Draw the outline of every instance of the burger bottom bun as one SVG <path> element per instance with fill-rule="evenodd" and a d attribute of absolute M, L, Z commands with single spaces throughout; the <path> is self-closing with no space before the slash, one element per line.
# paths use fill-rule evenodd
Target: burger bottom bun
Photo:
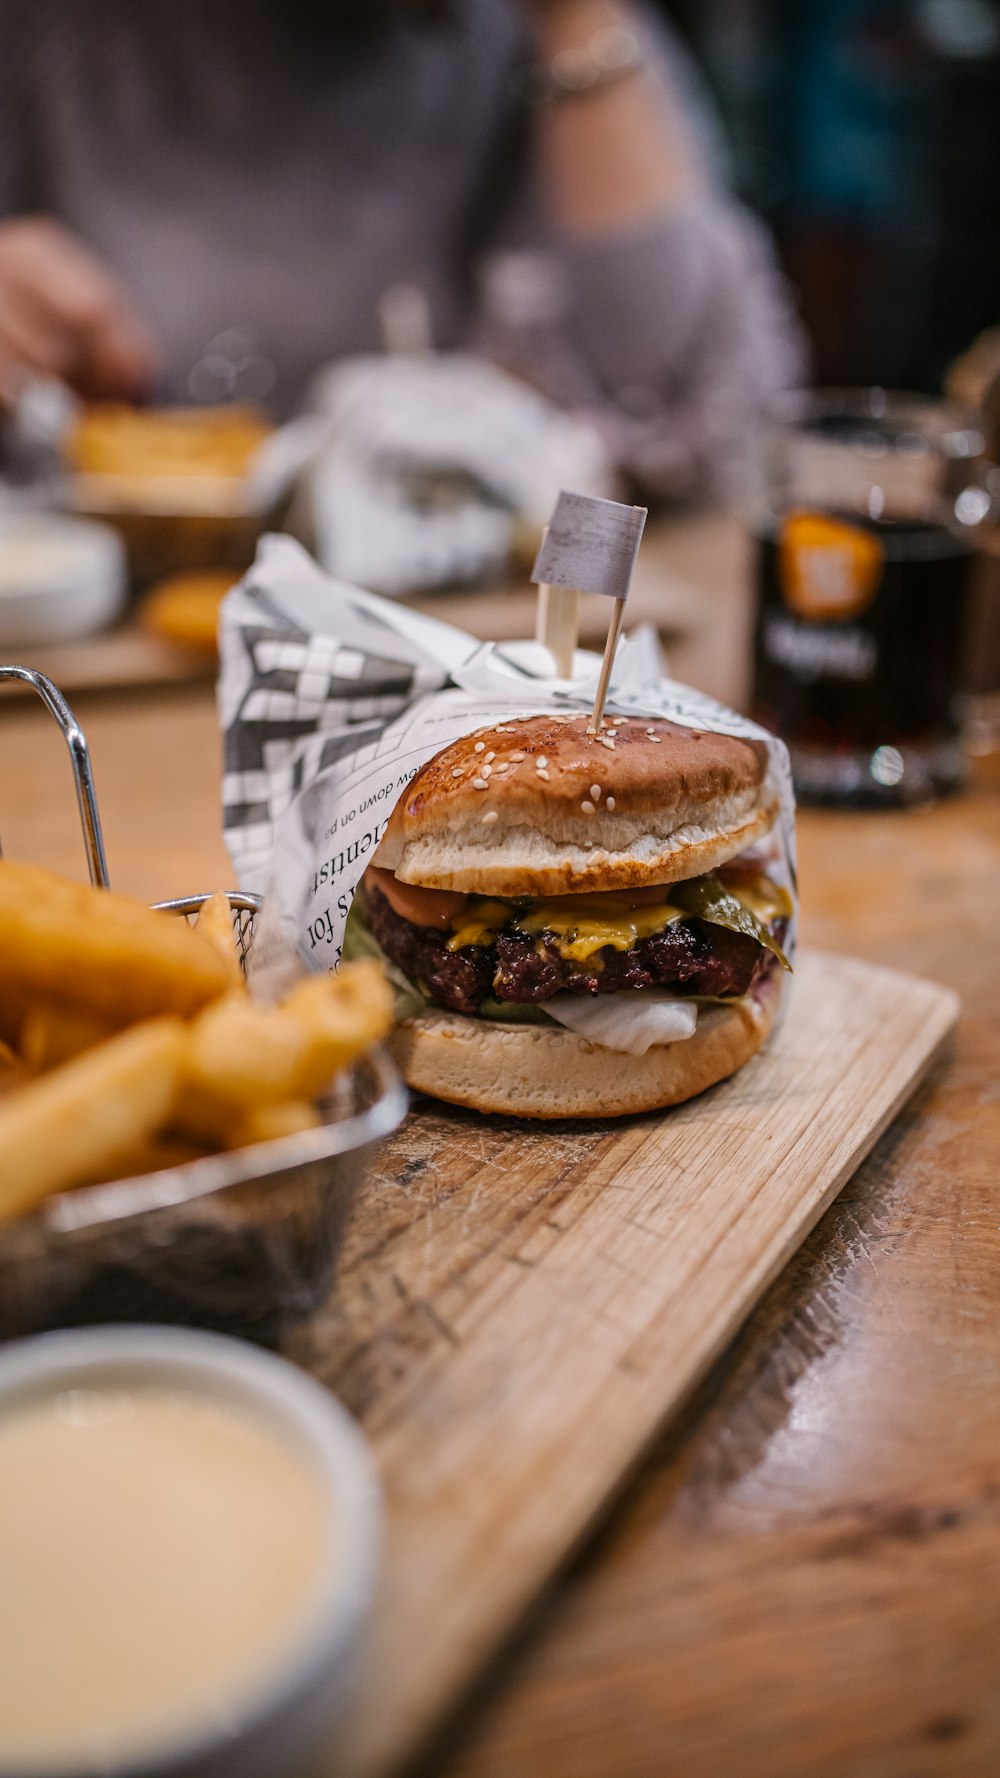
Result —
<path fill-rule="evenodd" d="M 650 1049 L 641 1058 L 609 1050 L 566 1030 L 536 1025 L 512 1025 L 434 1010 L 402 1023 L 389 1043 L 409 1086 L 439 1099 L 480 1111 L 540 1119 L 603 1118 L 649 1111 L 681 1103 L 731 1075 L 762 1048 L 775 1021 L 782 985 L 775 971 L 749 995 L 727 1005 L 716 1003 L 701 1007 L 694 1037 Z"/>

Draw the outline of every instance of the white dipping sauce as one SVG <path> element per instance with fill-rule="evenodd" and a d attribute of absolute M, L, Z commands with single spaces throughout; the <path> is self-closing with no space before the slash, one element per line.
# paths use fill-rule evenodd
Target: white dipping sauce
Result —
<path fill-rule="evenodd" d="M 318 1576 L 336 1536 L 323 1479 L 309 1457 L 262 1415 L 217 1396 L 140 1384 L 127 1389 L 84 1387 L 33 1399 L 0 1415 L 0 1766 L 42 1770 L 138 1756 L 186 1741 L 246 1714 L 256 1695 L 289 1657 L 317 1607 Z"/>

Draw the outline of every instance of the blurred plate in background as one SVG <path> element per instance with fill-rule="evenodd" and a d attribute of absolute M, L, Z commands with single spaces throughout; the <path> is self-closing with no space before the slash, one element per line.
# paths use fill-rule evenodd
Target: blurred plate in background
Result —
<path fill-rule="evenodd" d="M 0 652 L 8 655 L 19 649 L 82 638 L 112 623 L 123 610 L 127 590 L 124 547 L 117 533 L 109 526 L 91 520 L 51 514 L 0 513 Z"/>

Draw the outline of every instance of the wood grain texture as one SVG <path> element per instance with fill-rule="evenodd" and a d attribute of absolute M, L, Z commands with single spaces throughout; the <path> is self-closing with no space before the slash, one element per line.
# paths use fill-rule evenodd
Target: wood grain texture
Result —
<path fill-rule="evenodd" d="M 694 684 L 712 684 L 724 701 L 737 702 L 743 694 L 749 621 L 742 592 L 747 542 L 737 519 L 701 518 L 654 521 L 648 525 L 628 606 L 628 628 L 648 622 L 660 631 L 669 647 L 671 671 Z M 69 698 L 90 693 L 203 682 L 214 678 L 214 662 L 202 653 L 172 644 L 142 630 L 133 614 L 111 631 L 71 643 L 29 651 L 25 663 L 51 676 Z M 416 608 L 488 640 L 509 640 L 534 634 L 538 593 L 523 574 L 505 583 L 422 595 L 409 601 Z M 608 629 L 608 602 L 598 594 L 579 595 L 580 645 L 602 651 Z M 706 596 L 711 599 L 712 626 L 705 625 Z"/>
<path fill-rule="evenodd" d="M 813 942 L 847 945 L 866 958 L 919 968 L 961 991 L 963 1013 L 945 1056 L 772 1287 L 675 1426 L 652 1452 L 622 1507 L 482 1693 L 447 1750 L 439 1746 L 427 1769 L 441 1778 L 990 1778 L 1000 1767 L 1000 955 L 995 914 L 1000 865 L 1000 761 L 982 761 L 967 794 L 933 808 L 892 816 L 799 814 L 804 931 Z"/>
<path fill-rule="evenodd" d="M 600 1536 L 585 1549 L 450 1739 L 426 1761 L 435 1778 L 993 1778 L 1000 1768 L 1000 951 L 996 892 L 1000 877 L 1000 761 L 981 761 L 967 793 L 929 809 L 877 816 L 804 812 L 799 819 L 803 936 L 808 943 L 932 977 L 962 994 L 962 1018 L 942 1060 L 796 1254 L 643 1467 Z M 218 832 L 218 740 L 211 688 L 138 697 L 82 697 L 116 885 L 149 898 L 224 883 L 231 875 Z M 83 862 L 62 741 L 32 704 L 0 696 L 0 835 L 11 852 L 83 874 Z M 671 529 L 671 569 L 701 595 L 702 632 L 683 672 L 716 696 L 739 698 L 742 544 L 736 527 L 704 519 Z M 419 1295 L 409 1309 L 405 1338 L 372 1343 L 367 1364 L 403 1379 L 413 1343 L 439 1337 Z M 383 1199 L 387 1240 L 406 1209 L 402 1191 Z M 448 1207 L 427 1198 L 428 1227 Z"/>
<path fill-rule="evenodd" d="M 770 1048 L 726 1084 L 672 1113 L 610 1125 L 542 1129 L 421 1106 L 381 1157 L 359 1205 L 330 1315 L 319 1319 L 293 1349 L 355 1411 L 372 1440 L 389 1500 L 386 1570 L 355 1744 L 338 1766 L 340 1772 L 382 1778 L 422 1741 L 601 1511 L 670 1412 L 685 1397 L 911 1091 L 958 1015 L 956 996 L 927 982 L 809 953 L 801 959 L 787 1020 Z"/>
<path fill-rule="evenodd" d="M 74 708 L 88 739 L 112 886 L 151 901 L 232 885 L 233 871 L 220 833 L 221 805 L 219 784 L 221 749 L 213 686 L 74 698 Z M 48 867 L 86 881 L 86 864 L 67 749 L 58 728 L 33 693 L 12 697 L 0 691 L 0 840 L 5 854 Z"/>
<path fill-rule="evenodd" d="M 24 650 L 17 649 L 18 664 L 27 664 L 51 678 L 68 697 L 95 691 L 120 690 L 214 681 L 216 668 L 212 654 L 168 642 L 144 630 L 133 615 L 112 629 L 80 640 Z M 24 685 L 13 696 L 29 697 L 31 693 Z"/>

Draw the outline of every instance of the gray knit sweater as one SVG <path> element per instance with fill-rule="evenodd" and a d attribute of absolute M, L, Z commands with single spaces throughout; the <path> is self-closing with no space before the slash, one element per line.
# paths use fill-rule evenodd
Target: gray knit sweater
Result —
<path fill-rule="evenodd" d="M 418 285 L 428 300 L 437 345 L 483 344 L 564 402 L 596 414 L 617 456 L 651 490 L 686 499 L 724 488 L 758 402 L 795 378 L 801 365 L 798 334 L 763 231 L 723 190 L 630 231 L 570 240 L 549 227 L 533 194 L 530 120 L 517 96 L 516 73 L 528 50 L 515 0 L 461 0 L 453 26 L 397 25 L 358 43 L 306 28 L 280 0 L 0 0 L 0 215 L 45 210 L 71 227 L 115 268 L 161 341 L 165 396 L 210 395 L 249 341 L 250 374 L 235 387 L 260 387 L 280 413 L 298 404 L 316 368 L 339 355 L 378 349 L 378 298 L 400 281 Z M 667 102 L 683 104 L 704 137 L 708 113 L 676 43 L 651 26 Z"/>

